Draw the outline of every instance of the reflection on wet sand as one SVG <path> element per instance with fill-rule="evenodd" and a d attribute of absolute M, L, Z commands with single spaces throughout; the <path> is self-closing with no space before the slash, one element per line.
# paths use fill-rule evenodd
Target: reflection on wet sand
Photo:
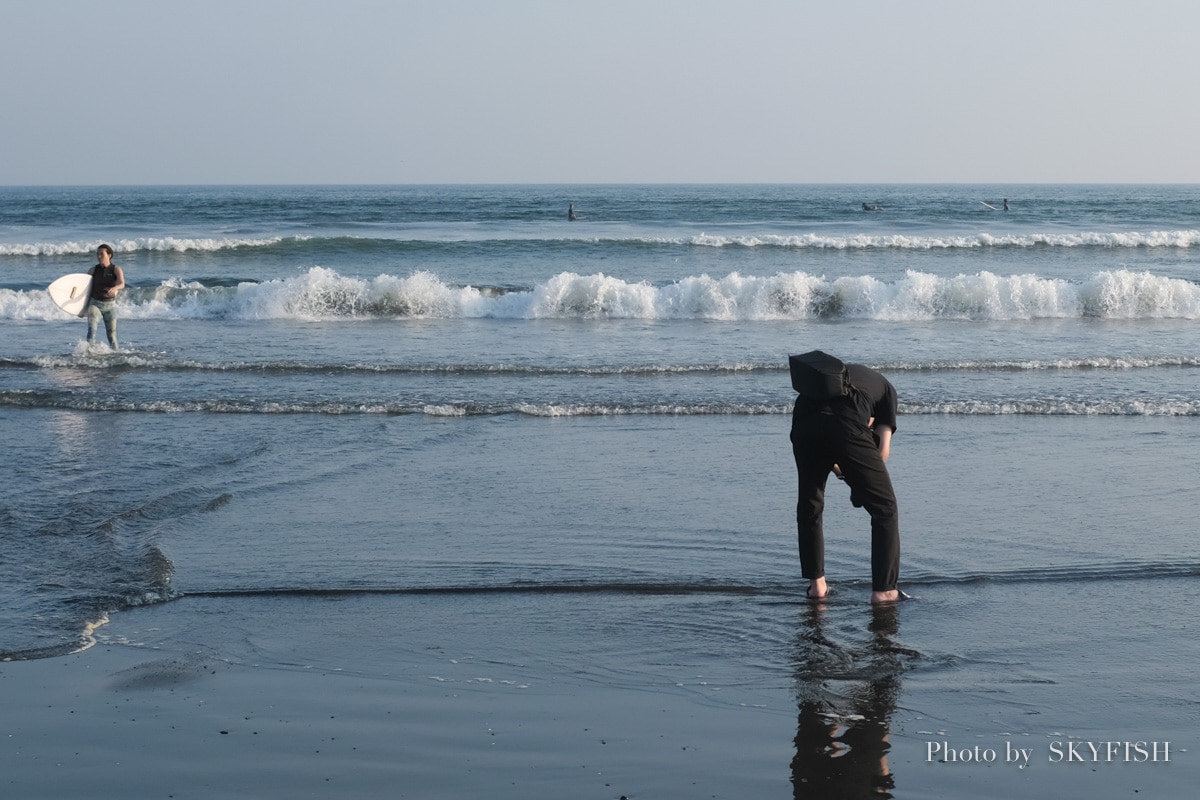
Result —
<path fill-rule="evenodd" d="M 840 622 L 837 630 L 832 629 L 826 604 L 808 605 L 801 617 L 795 647 L 795 672 L 799 717 L 791 775 L 796 800 L 874 798 L 891 798 L 896 779 L 888 764 L 890 720 L 895 710 L 902 676 L 919 653 L 898 646 L 894 640 L 899 628 L 899 610 L 895 605 L 872 609 L 865 636 L 857 628 L 860 617 Z"/>

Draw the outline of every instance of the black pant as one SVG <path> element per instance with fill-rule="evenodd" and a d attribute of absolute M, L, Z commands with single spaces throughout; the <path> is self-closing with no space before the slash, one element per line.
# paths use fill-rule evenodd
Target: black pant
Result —
<path fill-rule="evenodd" d="M 803 576 L 811 580 L 824 576 L 824 541 L 822 520 L 826 482 L 834 464 L 839 466 L 848 485 L 855 505 L 864 507 L 871 516 L 871 558 L 873 591 L 889 591 L 896 588 L 899 569 L 899 532 L 897 503 L 891 481 L 873 433 L 859 422 L 826 413 L 797 413 L 793 418 L 791 437 L 798 474 L 797 526 L 799 550 Z"/>

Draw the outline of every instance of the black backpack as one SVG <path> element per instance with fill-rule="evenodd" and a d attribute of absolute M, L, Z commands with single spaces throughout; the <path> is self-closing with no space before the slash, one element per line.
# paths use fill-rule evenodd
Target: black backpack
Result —
<path fill-rule="evenodd" d="M 848 367 L 840 360 L 818 349 L 802 354 L 789 356 L 789 365 L 793 388 L 805 400 L 814 405 L 824 405 L 850 396 L 853 390 L 850 380 Z"/>

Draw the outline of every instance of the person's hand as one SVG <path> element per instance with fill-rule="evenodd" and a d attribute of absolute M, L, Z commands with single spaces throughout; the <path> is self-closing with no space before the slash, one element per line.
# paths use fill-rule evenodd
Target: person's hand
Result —
<path fill-rule="evenodd" d="M 833 464 L 832 470 L 836 477 L 840 480 L 846 480 L 838 464 Z"/>

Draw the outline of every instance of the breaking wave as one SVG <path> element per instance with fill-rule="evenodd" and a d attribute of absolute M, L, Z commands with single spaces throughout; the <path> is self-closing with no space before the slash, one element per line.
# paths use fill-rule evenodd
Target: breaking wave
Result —
<path fill-rule="evenodd" d="M 604 400 L 571 402 L 509 401 L 450 402 L 419 400 L 381 400 L 361 402 L 325 399 L 306 401 L 291 399 L 134 399 L 105 396 L 90 396 L 58 391 L 0 391 L 0 408 L 49 409 L 97 412 L 168 414 L 196 413 L 268 415 L 422 415 L 432 417 L 522 416 L 546 418 L 645 416 L 733 416 L 788 415 L 792 413 L 792 398 L 779 402 L 730 402 L 665 401 L 623 402 Z M 1108 399 L 1034 398 L 1018 400 L 1002 399 L 919 400 L 900 403 L 900 413 L 909 415 L 1193 417 L 1200 416 L 1200 400 L 1182 398 Z"/>
<path fill-rule="evenodd" d="M 124 238 L 108 242 L 119 255 L 143 252 L 210 252 L 243 248 L 292 250 L 299 244 L 311 249 L 323 246 L 368 250 L 381 248 L 418 249 L 460 245 L 466 242 L 500 247 L 510 243 L 548 247 L 581 243 L 642 248 L 649 246 L 717 248 L 728 247 L 850 251 L 863 250 L 909 250 L 913 251 L 1050 248 L 1138 249 L 1143 248 L 1189 249 L 1200 246 L 1200 229 L 1129 231 L 1034 232 L 1001 234 L 984 232 L 957 234 L 814 233 L 718 232 L 643 234 L 617 234 L 591 233 L 549 237 L 538 231 L 502 233 L 454 230 L 439 236 L 427 230 L 409 232 L 397 231 L 393 236 L 312 236 L 306 235 L 261 237 L 173 236 Z M 52 242 L 0 243 L 0 256 L 54 256 L 91 255 L 102 240 L 79 240 Z"/>
<path fill-rule="evenodd" d="M 870 234 L 825 236 L 816 234 L 786 235 L 748 235 L 736 236 L 703 234 L 677 242 L 710 247 L 736 246 L 852 250 L 876 249 L 921 250 L 1058 247 L 1063 248 L 1141 248 L 1156 247 L 1185 249 L 1200 245 L 1200 230 L 1166 230 L 1168 231 L 1126 232 L 1035 233 L 999 235 L 987 233 L 931 236 Z"/>
<path fill-rule="evenodd" d="M 0 244 L 0 256 L 46 256 L 91 255 L 101 243 L 109 243 L 116 253 L 153 252 L 207 252 L 240 248 L 259 248 L 277 245 L 285 241 L 306 241 L 308 237 L 291 237 L 287 240 L 279 236 L 263 238 L 211 237 L 141 237 L 133 239 L 122 239 L 106 242 L 99 240 Z"/>
<path fill-rule="evenodd" d="M 647 377 L 703 375 L 787 374 L 789 365 L 782 361 L 707 363 L 646 363 L 575 365 L 520 364 L 516 363 L 339 363 L 315 361 L 206 361 L 172 357 L 148 351 L 126 350 L 115 352 L 105 349 L 95 353 L 82 346 L 73 354 L 18 357 L 0 357 L 0 369 L 80 369 L 171 372 L 245 373 L 284 376 L 313 374 L 354 376 L 359 375 L 399 376 L 418 375 L 533 378 L 561 376 L 606 377 Z M 1164 368 L 1200 368 L 1200 356 L 1135 357 L 1131 356 L 1094 356 L 1081 358 L 1011 360 L 1001 359 L 981 359 L 938 361 L 879 361 L 868 365 L 886 373 L 1094 371 L 1123 371 Z"/>
<path fill-rule="evenodd" d="M 944 319 L 989 321 L 1057 318 L 1142 319 L 1200 319 L 1200 285 L 1187 280 L 1127 270 L 1100 271 L 1084 282 L 1075 282 L 1030 274 L 1002 276 L 987 272 L 945 278 L 913 270 L 894 282 L 867 276 L 829 278 L 800 271 L 761 277 L 732 273 L 722 277 L 692 276 L 664 284 L 632 282 L 604 274 L 559 273 L 541 284 L 522 288 L 456 286 L 427 271 L 402 277 L 384 274 L 369 279 L 347 276 L 317 266 L 295 277 L 225 286 L 174 279 L 153 287 L 130 287 L 123 298 L 122 316 L 133 319 L 296 319 L 409 318 L 602 319 L 750 321 L 825 319 L 900 321 Z M 43 290 L 19 291 L 0 289 L 0 319 L 66 320 Z"/>

